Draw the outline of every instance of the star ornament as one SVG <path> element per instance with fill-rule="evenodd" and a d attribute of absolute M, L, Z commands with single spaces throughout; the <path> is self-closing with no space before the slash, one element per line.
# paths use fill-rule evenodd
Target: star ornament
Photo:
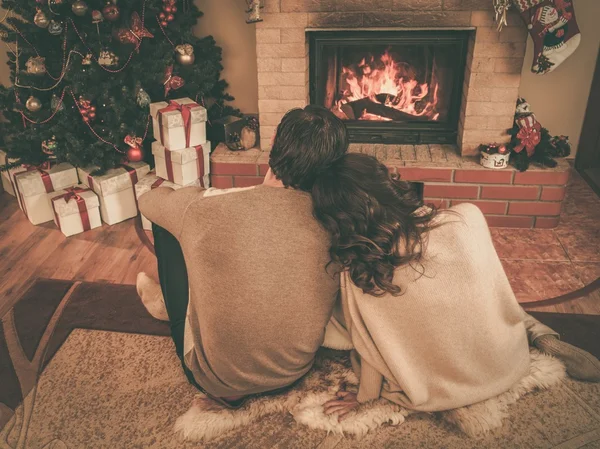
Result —
<path fill-rule="evenodd" d="M 184 86 L 185 82 L 183 78 L 173 75 L 173 65 L 171 65 L 166 68 L 164 77 L 163 82 L 165 89 L 165 96 L 166 98 L 170 90 L 176 90 Z"/>
<path fill-rule="evenodd" d="M 152 38 L 154 37 L 144 26 L 142 21 L 137 12 L 133 12 L 129 29 L 119 29 L 117 32 L 117 36 L 120 42 L 124 44 L 134 44 L 135 48 L 138 53 L 143 38 Z"/>

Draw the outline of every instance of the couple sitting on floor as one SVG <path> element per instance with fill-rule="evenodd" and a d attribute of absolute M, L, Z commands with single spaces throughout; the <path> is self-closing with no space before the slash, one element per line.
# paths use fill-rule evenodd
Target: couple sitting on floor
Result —
<path fill-rule="evenodd" d="M 310 106 L 288 112 L 278 126 L 270 157 L 270 168 L 261 186 L 220 190 L 191 187 L 178 190 L 157 188 L 139 198 L 140 211 L 152 222 L 160 286 L 143 273 L 138 276 L 138 291 L 147 309 L 157 318 L 169 320 L 176 350 L 189 381 L 205 394 L 208 408 L 217 402 L 226 407 L 238 407 L 250 396 L 281 390 L 293 384 L 310 370 L 319 346 L 350 350 L 353 367 L 361 381 L 357 392 L 339 391 L 338 398 L 325 404 L 326 412 L 344 416 L 360 403 L 382 397 L 412 410 L 435 411 L 451 409 L 482 401 L 505 392 L 529 372 L 529 343 L 563 360 L 570 375 L 583 380 L 600 380 L 600 363 L 593 356 L 559 340 L 557 334 L 525 313 L 517 302 L 492 243 L 486 221 L 477 207 L 465 203 L 442 212 L 425 206 L 409 184 L 390 176 L 386 167 L 369 155 L 348 153 L 348 134 L 342 121 L 323 108 Z"/>

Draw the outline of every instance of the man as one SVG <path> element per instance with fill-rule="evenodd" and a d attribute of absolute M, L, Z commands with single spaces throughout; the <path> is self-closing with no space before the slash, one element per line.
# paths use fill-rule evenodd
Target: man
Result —
<path fill-rule="evenodd" d="M 177 353 L 189 381 L 224 406 L 237 406 L 249 395 L 280 389 L 290 385 L 307 373 L 323 340 L 326 325 L 330 317 L 339 285 L 333 270 L 327 270 L 329 237 L 313 217 L 310 190 L 316 177 L 347 152 L 348 138 L 344 123 L 324 108 L 309 106 L 287 112 L 278 127 L 269 161 L 270 168 L 261 186 L 221 191 L 191 187 L 178 190 L 159 188 L 146 193 L 139 200 L 140 211 L 152 222 L 160 283 L 160 291 L 144 273 L 138 277 L 138 291 L 148 310 L 157 317 L 169 320 Z M 161 315 L 163 296 L 168 316 Z"/>

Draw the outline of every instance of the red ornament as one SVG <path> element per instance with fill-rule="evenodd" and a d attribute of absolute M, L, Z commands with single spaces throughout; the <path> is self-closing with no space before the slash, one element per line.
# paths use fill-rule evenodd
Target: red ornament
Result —
<path fill-rule="evenodd" d="M 174 15 L 172 14 L 168 14 L 166 19 L 169 23 L 170 22 L 174 20 Z"/>
<path fill-rule="evenodd" d="M 143 160 L 143 151 L 141 146 L 143 141 L 142 138 L 130 135 L 127 135 L 124 140 L 126 144 L 130 147 L 127 151 L 126 154 L 127 159 L 131 162 L 138 162 Z"/>
<path fill-rule="evenodd" d="M 177 11 L 177 7 L 176 6 L 172 6 L 171 8 L 171 12 L 174 13 L 178 12 Z"/>
<path fill-rule="evenodd" d="M 118 7 L 118 6 L 109 3 L 103 8 L 102 13 L 105 19 L 109 21 L 113 21 L 113 22 L 119 19 L 120 15 L 120 11 Z"/>
<path fill-rule="evenodd" d="M 163 21 L 166 19 L 166 14 L 164 12 L 160 12 L 162 13 L 159 13 L 159 19 Z"/>
<path fill-rule="evenodd" d="M 163 9 L 165 13 L 171 13 L 172 11 L 172 7 L 168 5 L 163 8 Z"/>
<path fill-rule="evenodd" d="M 166 27 L 168 26 L 168 22 L 165 20 L 166 21 L 161 21 L 160 23 L 162 27 Z"/>
<path fill-rule="evenodd" d="M 163 80 L 163 83 L 165 87 L 165 96 L 166 98 L 170 90 L 176 90 L 184 86 L 185 82 L 181 77 L 177 76 L 173 76 L 173 65 L 171 65 L 166 68 L 165 73 Z"/>
<path fill-rule="evenodd" d="M 91 101 L 86 99 L 82 96 L 80 96 L 78 102 L 78 108 L 81 115 L 83 119 L 86 123 L 92 121 L 96 116 L 96 107 L 91 105 Z"/>
<path fill-rule="evenodd" d="M 141 43 L 143 38 L 152 38 L 154 37 L 144 26 L 142 21 L 137 12 L 133 12 L 131 19 L 130 29 L 121 29 L 117 31 L 117 36 L 120 42 L 124 44 L 134 44 L 137 51 L 139 51 L 139 47 Z"/>

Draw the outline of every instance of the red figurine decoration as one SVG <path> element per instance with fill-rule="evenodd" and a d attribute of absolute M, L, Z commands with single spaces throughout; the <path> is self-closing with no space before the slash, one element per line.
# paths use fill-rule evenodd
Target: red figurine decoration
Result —
<path fill-rule="evenodd" d="M 136 49 L 139 53 L 139 47 L 141 44 L 143 38 L 153 38 L 154 36 L 145 28 L 143 23 L 137 12 L 133 12 L 131 19 L 130 28 L 128 29 L 119 29 L 117 32 L 117 37 L 121 43 L 126 44 L 134 44 Z"/>
<path fill-rule="evenodd" d="M 171 65 L 166 68 L 163 83 L 165 87 L 165 96 L 166 98 L 170 90 L 176 90 L 184 86 L 185 82 L 181 77 L 173 75 L 173 65 Z"/>
<path fill-rule="evenodd" d="M 84 98 L 84 97 L 80 96 L 78 102 L 78 107 L 84 121 L 87 123 L 94 120 L 96 117 L 96 106 L 91 105 L 91 101 Z"/>
<path fill-rule="evenodd" d="M 163 0 L 163 5 L 162 7 L 163 11 L 159 15 L 161 26 L 166 27 L 168 23 L 174 21 L 174 15 L 177 11 L 176 0 Z"/>
<path fill-rule="evenodd" d="M 132 135 L 127 135 L 124 140 L 126 144 L 130 147 L 126 152 L 126 156 L 129 162 L 139 162 L 143 160 L 143 151 L 141 146 L 143 141 L 141 137 L 137 137 Z"/>

